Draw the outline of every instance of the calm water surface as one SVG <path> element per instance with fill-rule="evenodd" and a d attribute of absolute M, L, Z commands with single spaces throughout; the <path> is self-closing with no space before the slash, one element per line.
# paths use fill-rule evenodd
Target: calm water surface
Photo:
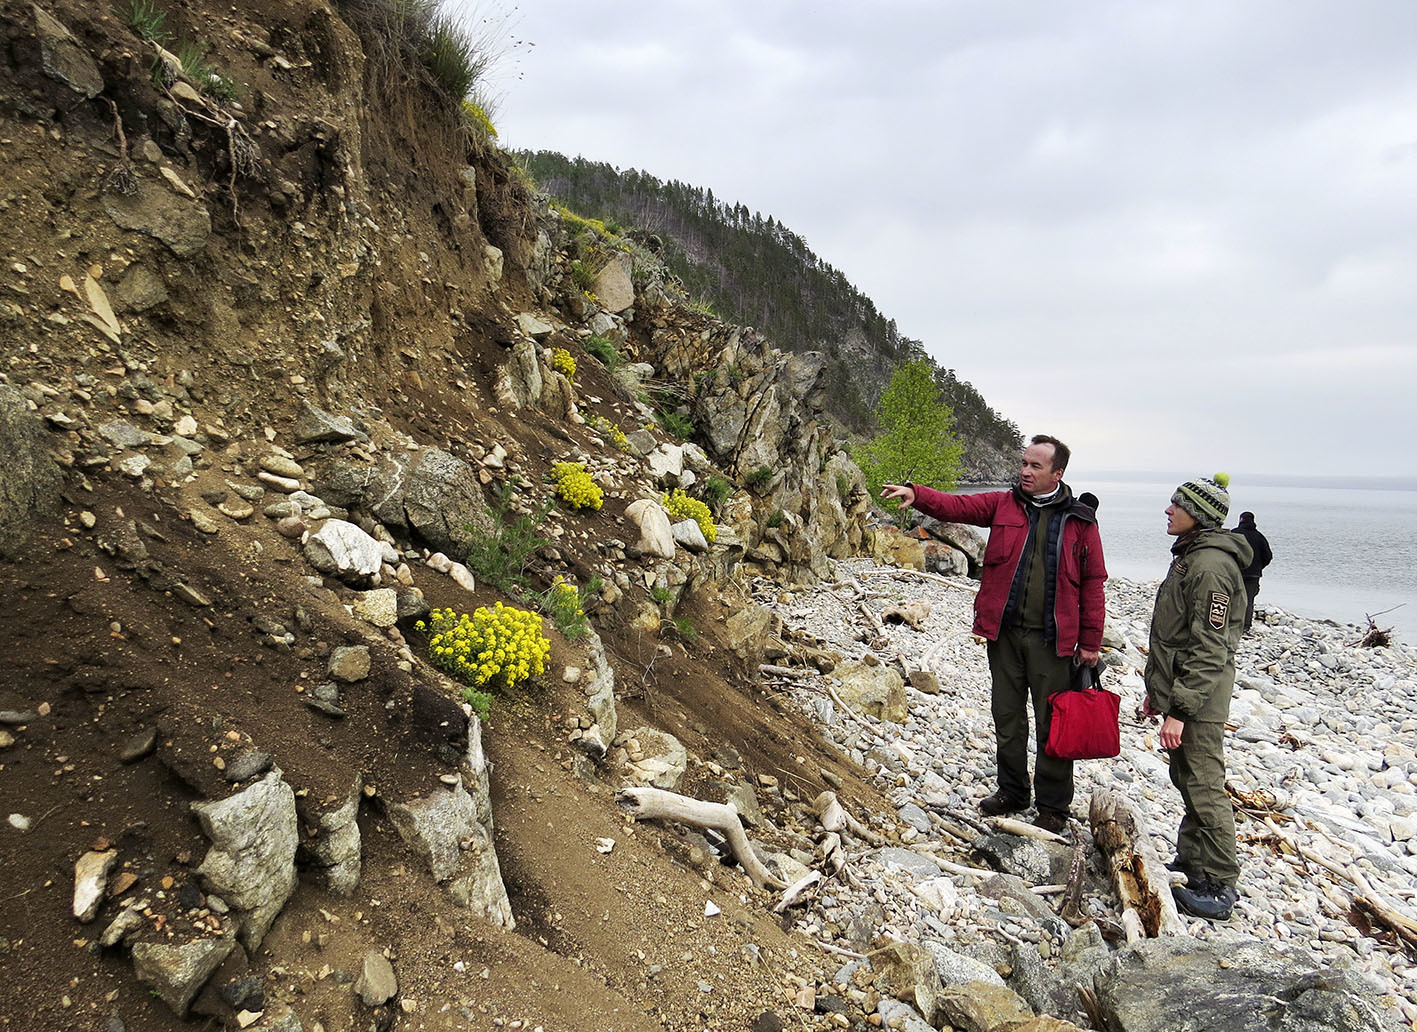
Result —
<path fill-rule="evenodd" d="M 1230 484 L 1232 528 L 1240 511 L 1252 510 L 1275 555 L 1263 576 L 1260 600 L 1299 615 L 1366 626 L 1366 615 L 1400 606 L 1376 619 L 1381 627 L 1393 626 L 1400 640 L 1417 643 L 1417 482 L 1355 480 L 1338 487 L 1333 480 L 1235 476 Z M 1164 510 L 1182 474 L 1090 474 L 1074 469 L 1067 481 L 1075 493 L 1090 490 L 1099 497 L 1099 522 L 1109 574 L 1137 581 L 1160 579 L 1169 564 L 1171 538 L 1166 535 Z"/>

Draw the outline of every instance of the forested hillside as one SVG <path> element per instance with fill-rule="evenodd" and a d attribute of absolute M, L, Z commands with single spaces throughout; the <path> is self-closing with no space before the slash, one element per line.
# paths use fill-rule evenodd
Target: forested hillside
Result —
<path fill-rule="evenodd" d="M 619 170 L 607 164 L 547 151 L 518 154 L 538 186 L 576 213 L 656 235 L 668 265 L 680 277 L 691 295 L 711 305 L 721 317 L 756 327 L 786 351 L 820 350 L 830 356 L 830 412 L 850 432 L 859 433 L 871 427 L 870 412 L 897 364 L 925 355 L 922 342 L 909 338 L 836 268 L 815 255 L 802 237 L 771 216 L 716 198 L 712 190 L 676 181 L 665 182 L 637 169 Z M 1020 440 L 1016 425 L 993 410 L 972 384 L 937 364 L 936 380 L 955 414 L 955 427 L 966 444 L 966 469 L 977 473 L 990 465 L 984 455 L 1015 452 Z"/>

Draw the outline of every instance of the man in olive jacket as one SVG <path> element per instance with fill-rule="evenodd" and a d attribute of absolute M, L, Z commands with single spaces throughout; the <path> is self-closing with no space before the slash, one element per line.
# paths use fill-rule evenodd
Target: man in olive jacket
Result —
<path fill-rule="evenodd" d="M 1170 779 L 1181 794 L 1185 812 L 1178 834 L 1176 861 L 1169 867 L 1187 874 L 1188 883 L 1172 889 L 1178 906 L 1190 914 L 1212 920 L 1228 919 L 1235 901 L 1239 870 L 1232 805 L 1225 791 L 1224 733 L 1235 675 L 1233 655 L 1242 633 L 1246 603 L 1241 572 L 1252 560 L 1251 546 L 1241 537 L 1221 529 L 1229 507 L 1228 476 L 1218 473 L 1213 479 L 1199 478 L 1180 485 L 1166 510 L 1169 534 L 1175 537 L 1172 565 L 1159 589 L 1151 622 L 1150 649 L 1145 674 L 1148 713 L 1164 717 L 1160 732 L 1161 745 L 1169 751 Z"/>

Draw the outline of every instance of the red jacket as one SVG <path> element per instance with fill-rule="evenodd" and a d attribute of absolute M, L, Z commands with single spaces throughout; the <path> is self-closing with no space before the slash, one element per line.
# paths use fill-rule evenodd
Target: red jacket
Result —
<path fill-rule="evenodd" d="M 914 509 L 943 521 L 990 527 L 982 566 L 980 589 L 974 603 L 975 612 L 974 633 L 989 640 L 996 640 L 1029 529 L 1029 519 L 1023 503 L 1012 490 L 965 495 L 949 494 L 919 485 L 911 485 L 916 495 Z M 1107 576 L 1095 514 L 1091 508 L 1074 502 L 1064 510 L 1057 566 L 1054 606 L 1057 654 L 1061 657 L 1072 657 L 1079 648 L 1094 652 L 1100 649 L 1105 613 L 1104 586 Z"/>

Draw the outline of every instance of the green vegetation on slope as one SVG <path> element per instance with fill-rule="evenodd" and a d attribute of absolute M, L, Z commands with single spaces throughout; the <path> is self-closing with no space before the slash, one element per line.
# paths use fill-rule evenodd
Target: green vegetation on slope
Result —
<path fill-rule="evenodd" d="M 693 297 L 709 302 L 722 317 L 763 330 L 781 349 L 793 351 L 821 350 L 829 356 L 829 412 L 852 433 L 867 433 L 875 426 L 872 413 L 895 368 L 920 358 L 930 362 L 938 389 L 954 413 L 955 429 L 962 439 L 1005 451 L 1015 451 L 1020 443 L 1017 427 L 994 411 L 972 385 L 926 358 L 922 344 L 905 336 L 841 272 L 815 255 L 801 237 L 770 216 L 716 199 L 711 191 L 676 181 L 664 182 L 649 174 L 544 151 L 517 154 L 541 189 L 577 212 L 611 224 L 634 226 L 661 237 L 665 261 Z"/>

